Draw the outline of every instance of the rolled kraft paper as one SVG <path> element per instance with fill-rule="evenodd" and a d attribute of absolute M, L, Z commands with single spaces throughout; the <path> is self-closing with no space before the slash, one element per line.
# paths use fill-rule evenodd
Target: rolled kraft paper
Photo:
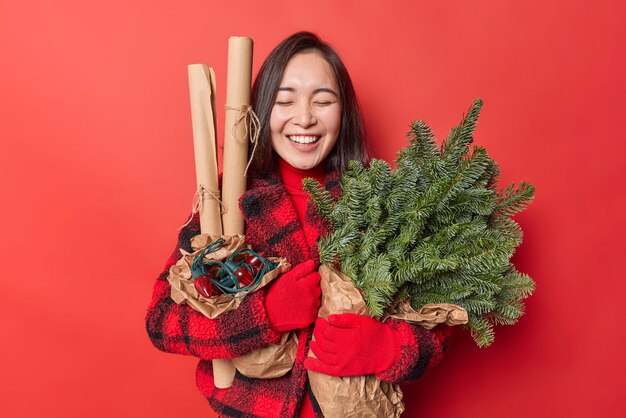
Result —
<path fill-rule="evenodd" d="M 219 192 L 216 144 L 214 96 L 215 88 L 215 78 L 213 70 L 204 64 L 193 64 L 188 66 L 188 71 L 194 143 L 194 152 L 198 190 L 199 212 L 201 232 L 217 235 L 221 235 L 222 231 L 220 207 L 217 197 Z M 213 361 L 215 387 L 226 388 L 231 386 L 235 376 L 235 366 L 228 360 L 217 359 Z"/>
<path fill-rule="evenodd" d="M 199 212 L 201 232 L 216 235 L 222 235 L 222 230 L 219 197 L 217 154 L 215 120 L 215 77 L 213 69 L 204 64 L 193 64 L 188 66 L 188 72 L 193 131 L 196 177 L 198 188 Z"/>
<path fill-rule="evenodd" d="M 334 418 L 345 417 L 399 417 L 404 409 L 402 402 L 402 392 L 399 386 L 379 380 L 373 375 L 350 377 L 336 377 L 308 371 L 309 380 L 314 394 L 322 410 L 324 417 Z M 319 316 L 326 318 L 331 314 L 350 313 L 367 315 L 366 304 L 358 289 L 351 283 L 350 279 L 342 275 L 330 266 L 322 265 L 319 270 L 321 278 L 322 300 Z M 313 353 L 309 351 L 309 356 L 315 357 Z"/>
<path fill-rule="evenodd" d="M 222 190 L 222 199 L 225 209 L 222 217 L 223 233 L 227 235 L 244 234 L 244 220 L 238 208 L 238 200 L 245 191 L 246 187 L 246 180 L 244 175 L 248 149 L 248 138 L 244 136 L 245 130 L 245 121 L 235 126 L 239 112 L 228 108 L 239 108 L 250 103 L 250 94 L 252 66 L 252 39 L 244 37 L 231 37 L 229 40 L 228 57 L 227 90 L 225 124 Z M 219 388 L 230 387 L 234 378 L 236 370 L 232 362 L 227 366 L 222 362 L 213 362 L 215 386 Z"/>
<path fill-rule="evenodd" d="M 242 108 L 250 105 L 250 94 L 252 67 L 252 39 L 245 37 L 232 37 L 229 39 L 228 58 L 227 91 L 224 133 L 224 149 L 222 189 L 222 198 L 225 208 L 222 215 L 223 231 L 224 235 L 235 235 L 244 233 L 244 220 L 238 208 L 239 198 L 246 190 L 246 179 L 244 175 L 248 156 L 248 138 L 246 134 L 246 118 L 237 122 L 240 117 Z"/>

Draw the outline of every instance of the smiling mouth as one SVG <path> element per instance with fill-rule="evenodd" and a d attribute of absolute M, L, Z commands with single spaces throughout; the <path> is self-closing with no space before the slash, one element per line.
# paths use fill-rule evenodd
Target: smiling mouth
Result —
<path fill-rule="evenodd" d="M 291 141 L 300 144 L 311 144 L 315 143 L 321 139 L 321 136 L 309 135 L 288 135 L 287 138 Z"/>

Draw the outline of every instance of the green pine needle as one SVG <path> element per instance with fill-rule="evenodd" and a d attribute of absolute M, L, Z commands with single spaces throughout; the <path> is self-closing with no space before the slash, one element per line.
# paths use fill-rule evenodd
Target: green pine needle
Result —
<path fill-rule="evenodd" d="M 534 197 L 534 187 L 522 181 L 516 189 L 513 184 L 498 192 L 499 167 L 481 146 L 472 146 L 473 138 L 483 101 L 477 98 L 457 127 L 453 128 L 440 148 L 437 144 L 433 132 L 424 121 L 414 121 L 408 134 L 409 145 L 398 153 L 395 171 L 385 161 L 373 159 L 368 168 L 353 160 L 340 180 L 342 195 L 337 201 L 314 179 L 305 179 L 303 183 L 320 215 L 329 222 L 333 230 L 319 241 L 320 260 L 324 263 L 337 265 L 363 293 L 369 313 L 374 317 L 381 317 L 393 302 L 408 297 L 416 310 L 427 303 L 453 303 L 465 308 L 469 315 L 468 327 L 478 346 L 487 346 L 494 341 L 494 324 L 513 325 L 524 312 L 523 300 L 534 292 L 534 282 L 528 276 L 517 271 L 509 261 L 522 240 L 522 230 L 511 217 L 526 207 Z"/>

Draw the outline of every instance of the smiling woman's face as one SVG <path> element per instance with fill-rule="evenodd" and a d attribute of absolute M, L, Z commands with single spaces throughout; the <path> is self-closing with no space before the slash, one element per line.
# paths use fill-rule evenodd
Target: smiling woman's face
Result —
<path fill-rule="evenodd" d="M 272 147 L 280 157 L 292 166 L 304 170 L 316 167 L 330 154 L 337 140 L 341 124 L 341 106 L 337 84 L 331 67 L 321 55 L 314 51 L 304 51 L 293 56 L 289 61 L 284 72 L 270 118 L 270 126 Z"/>

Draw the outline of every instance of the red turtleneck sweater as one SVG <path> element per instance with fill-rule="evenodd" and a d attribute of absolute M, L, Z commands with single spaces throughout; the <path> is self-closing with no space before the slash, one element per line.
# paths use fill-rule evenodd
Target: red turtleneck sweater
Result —
<path fill-rule="evenodd" d="M 279 168 L 287 193 L 290 197 L 301 224 L 304 227 L 307 222 L 305 218 L 306 211 L 309 200 L 309 195 L 303 190 L 302 181 L 304 178 L 311 177 L 323 184 L 325 175 L 322 164 L 310 170 L 301 170 L 292 166 L 279 157 Z M 311 400 L 306 390 L 300 410 L 299 418 L 315 418 L 315 415 Z M 310 246 L 317 241 L 318 236 L 310 236 L 307 232 L 311 231 L 311 228 L 304 228 L 307 240 Z"/>
<path fill-rule="evenodd" d="M 314 168 L 309 170 L 302 170 L 294 167 L 279 157 L 279 170 L 283 180 L 286 190 L 290 197 L 293 203 L 299 219 L 302 225 L 305 226 L 305 214 L 309 199 L 308 195 L 303 188 L 302 181 L 304 178 L 311 177 L 323 184 L 325 177 L 325 172 L 321 164 Z M 313 238 L 313 242 L 317 241 L 317 237 L 307 237 L 307 239 Z"/>

